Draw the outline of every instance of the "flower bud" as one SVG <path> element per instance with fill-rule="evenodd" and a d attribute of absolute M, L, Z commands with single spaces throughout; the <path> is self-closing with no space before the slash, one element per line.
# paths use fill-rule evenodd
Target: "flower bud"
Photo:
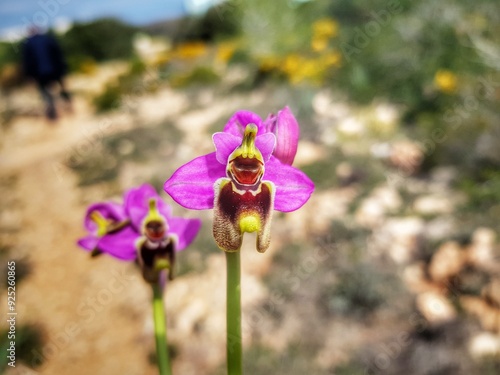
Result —
<path fill-rule="evenodd" d="M 297 151 L 299 135 L 300 132 L 298 123 L 294 116 L 288 107 L 285 107 L 276 114 L 270 114 L 265 121 L 266 130 L 274 134 L 276 136 L 277 144 L 272 154 L 284 164 L 292 165 Z"/>

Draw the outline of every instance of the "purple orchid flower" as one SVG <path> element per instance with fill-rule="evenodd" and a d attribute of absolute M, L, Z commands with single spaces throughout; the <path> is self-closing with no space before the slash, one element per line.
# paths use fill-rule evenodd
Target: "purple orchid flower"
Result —
<path fill-rule="evenodd" d="M 172 278 L 172 271 L 175 260 L 175 252 L 183 250 L 194 240 L 201 226 L 201 221 L 197 219 L 188 219 L 172 216 L 171 208 L 161 199 L 152 186 L 145 184 L 137 188 L 130 189 L 125 195 L 123 205 L 112 202 L 97 203 L 88 207 L 84 223 L 89 234 L 77 242 L 84 250 L 103 252 L 121 260 L 128 261 L 138 260 L 143 270 L 143 274 L 146 280 L 152 282 L 157 281 L 159 271 L 166 268 L 170 269 L 169 277 Z"/>
<path fill-rule="evenodd" d="M 304 173 L 290 165 L 296 153 L 298 140 L 298 124 L 287 106 L 275 116 L 270 116 L 264 123 L 256 113 L 241 110 L 231 117 L 222 132 L 212 135 L 216 152 L 199 157 L 180 167 L 164 185 L 164 189 L 178 204 L 191 209 L 214 209 L 214 221 L 213 232 L 216 243 L 224 251 L 233 252 L 239 250 L 244 232 L 257 232 L 257 250 L 263 253 L 270 245 L 270 223 L 273 210 L 288 212 L 299 209 L 308 200 L 314 189 L 314 184 Z"/>

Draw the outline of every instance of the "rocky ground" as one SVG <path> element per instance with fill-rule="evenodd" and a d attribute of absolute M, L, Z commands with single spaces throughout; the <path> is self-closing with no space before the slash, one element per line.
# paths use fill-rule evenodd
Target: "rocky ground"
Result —
<path fill-rule="evenodd" d="M 245 72 L 231 71 L 220 86 L 175 90 L 163 83 L 154 91 L 130 96 L 119 110 L 95 116 L 89 99 L 123 69 L 120 64 L 103 66 L 92 76 L 73 76 L 68 82 L 74 93 L 73 111 L 62 108 L 60 121 L 50 124 L 42 117 L 36 91 L 29 87 L 9 95 L 9 107 L 18 109 L 13 119 L 2 127 L 0 166 L 1 205 L 1 261 L 16 260 L 18 275 L 17 294 L 18 366 L 6 374 L 155 374 L 151 294 L 134 265 L 103 256 L 93 260 L 74 243 L 83 234 L 82 221 L 86 206 L 96 200 L 119 199 L 124 189 L 147 181 L 159 188 L 177 167 L 199 155 L 212 151 L 211 137 L 237 109 L 251 109 L 264 117 L 288 104 L 301 122 L 302 138 L 295 164 L 316 182 L 316 192 L 301 211 L 274 215 L 271 250 L 259 255 L 253 248 L 253 238 L 247 236 L 243 250 L 243 321 L 246 373 L 304 374 L 494 374 L 499 370 L 500 340 L 499 253 L 497 229 L 464 220 L 460 213 L 468 198 L 453 186 L 460 170 L 455 166 L 439 166 L 422 175 L 423 152 L 417 140 L 408 138 L 400 127 L 400 108 L 381 102 L 361 107 L 346 102 L 338 92 L 291 89 L 280 85 L 264 85 L 250 92 L 229 89 Z M 225 346 L 225 300 L 224 257 L 211 240 L 211 212 L 188 212 L 175 206 L 175 213 L 204 219 L 204 228 L 193 246 L 180 255 L 179 277 L 167 287 L 166 304 L 174 374 L 224 374 Z"/>

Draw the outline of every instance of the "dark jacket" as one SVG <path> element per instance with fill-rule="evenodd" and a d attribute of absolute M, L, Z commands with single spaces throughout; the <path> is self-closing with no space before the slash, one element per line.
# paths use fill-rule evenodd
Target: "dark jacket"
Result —
<path fill-rule="evenodd" d="M 66 72 L 66 66 L 61 49 L 55 38 L 47 34 L 36 34 L 26 39 L 23 48 L 23 66 L 24 74 L 37 80 L 59 80 Z"/>

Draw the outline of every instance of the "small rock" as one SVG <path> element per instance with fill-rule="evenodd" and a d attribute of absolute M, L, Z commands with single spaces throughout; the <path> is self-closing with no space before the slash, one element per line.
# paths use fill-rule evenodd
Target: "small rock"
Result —
<path fill-rule="evenodd" d="M 301 141 L 296 154 L 294 165 L 298 167 L 302 165 L 306 165 L 311 164 L 325 157 L 325 152 L 324 148 L 317 144 L 307 141 Z"/>
<path fill-rule="evenodd" d="M 459 273 L 466 261 L 466 254 L 461 249 L 458 243 L 454 242 L 445 242 L 433 256 L 429 266 L 429 273 L 432 279 L 437 282 L 446 283 L 451 278 Z"/>
<path fill-rule="evenodd" d="M 351 136 L 356 136 L 361 135 L 364 133 L 365 129 L 365 124 L 361 121 L 358 119 L 354 117 L 349 117 L 343 119 L 339 122 L 338 131 L 344 134 Z"/>
<path fill-rule="evenodd" d="M 440 294 L 436 292 L 427 292 L 419 295 L 416 300 L 417 308 L 426 319 L 432 324 L 438 324 L 447 322 L 453 320 L 456 316 L 455 310 L 447 298 Z"/>
<path fill-rule="evenodd" d="M 472 242 L 468 249 L 468 254 L 469 260 L 472 264 L 484 269 L 500 268 L 500 264 L 495 258 L 495 251 L 498 255 L 498 250 L 495 245 L 496 235 L 492 229 L 486 228 L 479 228 L 473 233 Z"/>
<path fill-rule="evenodd" d="M 386 103 L 383 103 L 376 106 L 375 111 L 375 115 L 377 120 L 384 123 L 393 123 L 397 121 L 399 117 L 399 114 L 396 108 L 396 107 L 390 105 Z"/>
<path fill-rule="evenodd" d="M 431 240 L 437 241 L 449 238 L 455 233 L 456 228 L 456 224 L 454 218 L 450 216 L 440 216 L 426 223 L 425 230 L 425 237 Z"/>
<path fill-rule="evenodd" d="M 500 332 L 500 308 L 490 305 L 484 298 L 469 296 L 462 296 L 460 299 L 460 303 L 464 310 L 473 315 L 478 319 L 482 327 L 486 330 L 494 332 Z"/>
<path fill-rule="evenodd" d="M 419 293 L 435 290 L 436 286 L 429 281 L 426 276 L 426 267 L 424 262 L 418 262 L 410 265 L 405 268 L 403 274 L 403 279 L 408 287 L 412 292 Z"/>
<path fill-rule="evenodd" d="M 430 174 L 432 181 L 438 184 L 442 187 L 446 187 L 450 186 L 452 182 L 454 182 L 458 174 L 457 170 L 453 167 L 444 166 L 442 167 L 437 167 L 432 170 Z"/>
<path fill-rule="evenodd" d="M 407 217 L 405 218 L 394 218 L 388 219 L 378 234 L 377 237 L 382 240 L 381 243 L 385 252 L 397 263 L 401 264 L 406 263 L 413 259 L 418 251 L 420 239 L 424 229 L 424 221 L 418 217 Z"/>
<path fill-rule="evenodd" d="M 420 169 L 424 156 L 421 147 L 417 144 L 410 141 L 406 140 L 404 141 L 399 141 L 393 144 L 390 157 L 390 162 L 392 166 L 398 169 L 403 175 L 409 176 L 417 173 Z"/>
<path fill-rule="evenodd" d="M 491 333 L 485 332 L 477 334 L 469 340 L 469 346 L 468 344 L 469 351 L 474 358 L 479 359 L 482 357 L 492 356 L 496 356 L 500 355 L 500 336 Z"/>
<path fill-rule="evenodd" d="M 422 196 L 416 199 L 413 206 L 414 210 L 419 214 L 424 215 L 445 214 L 453 212 L 454 205 L 449 196 L 437 195 L 425 195 L 427 196 Z"/>
<path fill-rule="evenodd" d="M 312 102 L 312 106 L 315 112 L 320 115 L 326 117 L 335 119 L 339 119 L 347 117 L 349 115 L 350 111 L 349 107 L 346 104 L 337 102 L 331 95 L 330 91 L 324 90 L 317 93 L 313 98 Z"/>
<path fill-rule="evenodd" d="M 369 227 L 373 227 L 381 224 L 382 221 L 388 212 L 396 210 L 402 205 L 402 200 L 397 190 L 392 187 L 386 186 L 380 186 L 375 189 L 370 196 L 363 201 L 356 213 L 356 221 L 362 225 Z"/>
<path fill-rule="evenodd" d="M 370 148 L 370 152 L 375 158 L 382 159 L 387 159 L 390 157 L 391 153 L 391 147 L 389 143 L 385 142 L 383 143 L 377 143 L 373 144 Z"/>
<path fill-rule="evenodd" d="M 492 280 L 482 291 L 482 295 L 489 304 L 498 309 L 500 314 L 500 277 L 497 277 Z"/>

